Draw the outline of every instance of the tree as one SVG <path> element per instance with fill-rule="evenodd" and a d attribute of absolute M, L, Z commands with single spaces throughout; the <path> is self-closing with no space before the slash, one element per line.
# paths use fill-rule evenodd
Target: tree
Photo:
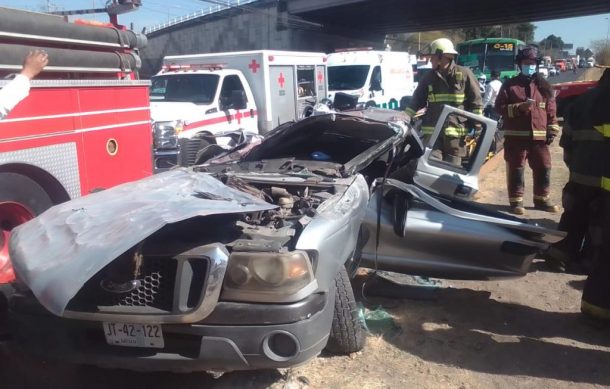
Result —
<path fill-rule="evenodd" d="M 564 44 L 562 38 L 553 34 L 551 34 L 546 38 L 539 42 L 539 46 L 544 50 L 551 50 L 556 49 L 560 50 L 563 48 Z"/>
<path fill-rule="evenodd" d="M 582 57 L 586 56 L 585 55 L 585 48 L 583 47 L 578 47 L 576 50 L 576 55 Z"/>
<path fill-rule="evenodd" d="M 515 29 L 517 34 L 517 39 L 519 39 L 525 42 L 529 43 L 534 41 L 534 31 L 536 27 L 536 26 L 531 23 L 520 23 L 515 25 Z"/>
<path fill-rule="evenodd" d="M 593 52 L 593 53 L 597 53 L 603 51 L 603 49 L 610 46 L 609 42 L 605 39 L 599 39 L 601 40 L 597 40 L 591 41 L 590 46 Z"/>

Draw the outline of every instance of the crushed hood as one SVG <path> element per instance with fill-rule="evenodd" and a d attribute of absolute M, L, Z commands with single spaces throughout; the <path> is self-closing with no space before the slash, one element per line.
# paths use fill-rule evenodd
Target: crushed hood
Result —
<path fill-rule="evenodd" d="M 10 253 L 12 262 L 19 279 L 27 285 L 44 307 L 54 314 L 61 316 L 69 302 L 90 278 L 120 255 L 167 224 L 174 223 L 194 217 L 216 214 L 243 213 L 273 209 L 275 206 L 242 192 L 229 188 L 213 177 L 187 169 L 176 169 L 138 181 L 125 184 L 64 203 L 53 207 L 38 217 L 14 229 L 10 241 Z"/>

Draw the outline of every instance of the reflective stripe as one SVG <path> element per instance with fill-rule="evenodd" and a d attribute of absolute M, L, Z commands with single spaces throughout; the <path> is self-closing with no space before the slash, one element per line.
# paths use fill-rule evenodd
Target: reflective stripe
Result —
<path fill-rule="evenodd" d="M 542 196 L 534 195 L 534 200 L 540 200 L 545 201 L 549 200 L 549 196 Z"/>
<path fill-rule="evenodd" d="M 578 173 L 574 172 L 570 172 L 570 181 L 579 184 L 594 187 L 598 187 L 608 191 L 610 191 L 610 177 L 598 176 L 591 176 Z"/>
<path fill-rule="evenodd" d="M 523 197 L 509 197 L 509 202 L 512 203 L 519 202 L 519 203 L 523 202 Z"/>
<path fill-rule="evenodd" d="M 405 111 L 409 116 L 414 116 L 416 112 L 414 109 L 407 107 Z"/>
<path fill-rule="evenodd" d="M 514 104 L 510 104 L 507 106 L 508 112 L 508 117 L 511 118 L 518 116 L 518 108 L 520 104 L 521 103 L 518 103 Z"/>
<path fill-rule="evenodd" d="M 560 130 L 560 126 L 557 124 L 551 124 L 546 127 L 550 128 L 555 129 L 557 130 Z"/>
<path fill-rule="evenodd" d="M 443 129 L 446 136 L 458 137 L 467 135 L 466 134 L 466 132 L 465 128 L 459 127 L 447 127 Z M 431 135 L 434 131 L 435 127 L 433 126 L 422 126 L 421 129 L 424 135 Z"/>
<path fill-rule="evenodd" d="M 436 127 L 423 126 L 421 127 L 423 134 L 427 135 L 431 135 L 434 131 L 434 128 Z"/>
<path fill-rule="evenodd" d="M 602 177 L 601 180 L 601 185 L 602 189 L 607 190 L 605 191 L 610 191 L 610 177 Z"/>
<path fill-rule="evenodd" d="M 436 103 L 456 103 L 460 104 L 464 102 L 465 96 L 464 94 L 438 94 L 430 93 L 428 97 L 429 101 L 429 102 Z"/>
<path fill-rule="evenodd" d="M 579 141 L 604 141 L 604 137 L 599 131 L 595 130 L 586 130 L 582 130 L 570 131 L 568 133 L 571 139 Z"/>
<path fill-rule="evenodd" d="M 605 137 L 610 137 L 610 124 L 602 124 L 604 125 L 594 126 L 595 129 Z"/>
<path fill-rule="evenodd" d="M 458 137 L 467 135 L 466 134 L 466 132 L 465 128 L 461 127 L 446 127 L 444 130 L 446 136 Z"/>
<path fill-rule="evenodd" d="M 547 131 L 545 130 L 532 130 L 533 136 L 536 137 L 546 137 L 547 133 Z"/>
<path fill-rule="evenodd" d="M 479 115 L 482 115 L 483 113 L 483 109 L 479 108 L 474 108 L 473 110 L 472 108 L 472 113 Z"/>

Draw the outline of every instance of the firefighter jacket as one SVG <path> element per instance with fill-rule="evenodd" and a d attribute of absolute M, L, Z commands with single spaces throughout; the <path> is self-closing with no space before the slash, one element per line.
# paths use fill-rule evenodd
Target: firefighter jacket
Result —
<path fill-rule="evenodd" d="M 533 79 L 520 74 L 504 83 L 498 95 L 495 105 L 496 110 L 503 118 L 504 138 L 532 139 L 538 141 L 546 141 L 547 136 L 555 136 L 559 134 L 560 127 L 559 127 L 556 116 L 556 103 L 554 98 L 549 99 L 543 96 Z M 534 100 L 531 111 L 524 113 L 519 110 L 519 105 L 526 104 L 528 99 Z"/>
<path fill-rule="evenodd" d="M 565 116 L 566 121 L 559 144 L 564 148 L 564 159 L 570 171 L 570 181 L 579 184 L 602 189 L 610 192 L 610 70 L 606 70 L 606 74 L 600 81 L 599 85 L 578 98 L 569 108 Z"/>
<path fill-rule="evenodd" d="M 437 71 L 428 72 L 419 83 L 406 109 L 406 113 L 412 117 L 419 109 L 426 108 L 426 112 L 423 118 L 422 131 L 424 135 L 431 135 L 442 111 L 444 105 L 448 105 L 481 115 L 483 110 L 482 99 L 478 82 L 471 70 L 453 63 L 450 67 L 446 76 Z M 467 135 L 466 120 L 452 115 L 447 119 L 448 123 L 445 129 L 445 135 L 452 137 L 458 137 Z"/>

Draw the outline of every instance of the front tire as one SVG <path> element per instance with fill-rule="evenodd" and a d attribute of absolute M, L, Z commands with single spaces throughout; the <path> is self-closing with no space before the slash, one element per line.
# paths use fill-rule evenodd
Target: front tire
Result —
<path fill-rule="evenodd" d="M 335 278 L 335 305 L 330 335 L 326 350 L 335 354 L 350 354 L 362 350 L 365 343 L 365 335 L 364 328 L 360 320 L 358 313 L 358 309 L 348 274 L 346 269 L 342 266 L 337 274 Z"/>

